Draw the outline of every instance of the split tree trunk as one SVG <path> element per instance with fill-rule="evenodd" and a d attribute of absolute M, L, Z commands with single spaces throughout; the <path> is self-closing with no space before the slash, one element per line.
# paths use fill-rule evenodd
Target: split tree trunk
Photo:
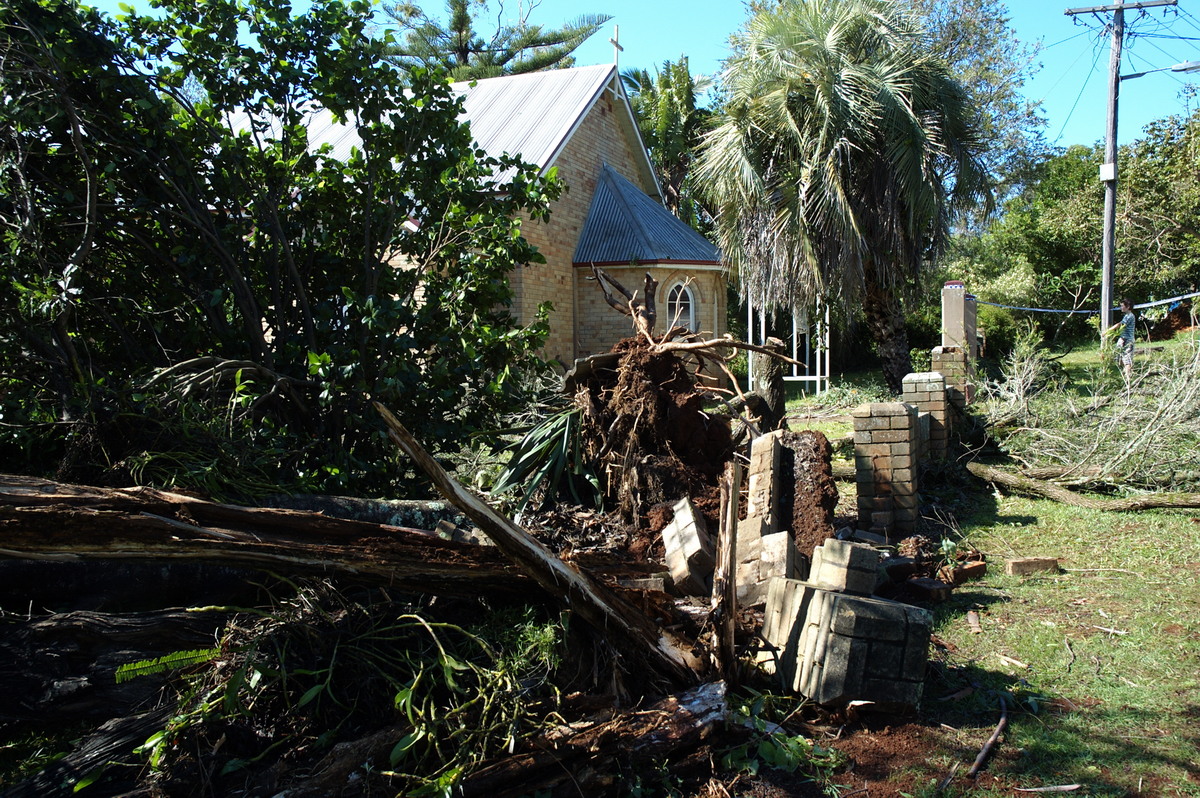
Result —
<path fill-rule="evenodd" d="M 490 593 L 525 598 L 535 586 L 496 549 L 442 540 L 430 532 L 330 517 L 303 511 L 238 507 L 145 488 L 116 490 L 77 486 L 0 474 L 0 557 L 61 562 L 92 560 L 188 561 L 301 574 L 327 575 L 331 572 L 362 581 L 387 584 L 403 591 L 469 597 Z"/>

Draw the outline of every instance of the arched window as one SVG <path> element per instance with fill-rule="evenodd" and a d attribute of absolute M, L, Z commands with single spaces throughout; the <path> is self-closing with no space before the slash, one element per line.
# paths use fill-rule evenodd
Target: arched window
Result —
<path fill-rule="evenodd" d="M 694 295 L 690 287 L 683 283 L 677 283 L 668 291 L 667 306 L 667 326 L 682 326 L 693 332 L 698 331 L 698 310 Z"/>

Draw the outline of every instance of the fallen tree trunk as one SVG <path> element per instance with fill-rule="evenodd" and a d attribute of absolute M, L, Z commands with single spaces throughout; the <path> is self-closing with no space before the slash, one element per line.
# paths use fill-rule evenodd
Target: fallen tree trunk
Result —
<path fill-rule="evenodd" d="M 1096 498 L 1079 494 L 1053 483 L 1034 479 L 998 469 L 976 462 L 970 462 L 965 465 L 971 473 L 980 478 L 1015 491 L 1040 496 L 1069 505 L 1100 511 L 1129 512 L 1151 509 L 1174 508 L 1200 508 L 1200 494 L 1168 493 L 1156 493 L 1121 499 Z"/>
<path fill-rule="evenodd" d="M 148 794 L 141 791 L 130 793 L 136 779 L 142 768 L 121 764 L 133 761 L 132 750 L 143 744 L 151 734 L 164 728 L 171 717 L 171 707 L 165 707 L 148 712 L 110 720 L 82 740 L 73 752 L 53 763 L 34 776 L 4 792 L 2 798 L 54 798 L 71 796 L 85 789 L 82 783 L 100 779 L 105 775 L 116 774 L 116 781 L 106 778 L 102 785 L 106 795 L 127 795 Z"/>
<path fill-rule="evenodd" d="M 629 786 L 625 779 L 634 774 L 641 774 L 696 748 L 722 726 L 727 714 L 724 682 L 713 682 L 678 696 L 672 696 L 645 710 L 627 712 L 579 731 L 571 730 L 538 741 L 538 750 L 508 757 L 476 772 L 461 783 L 461 794 L 467 798 L 511 798 L 531 794 L 606 796 L 628 793 Z"/>
<path fill-rule="evenodd" d="M 79 611 L 32 618 L 5 619 L 0 625 L 0 718 L 6 723 L 78 722 L 87 719 L 102 721 L 151 703 L 166 678 L 166 673 L 143 677 L 118 684 L 115 675 L 119 666 L 180 651 L 214 648 L 230 612 L 209 610 L 197 611 L 175 609 L 144 613 L 114 614 Z"/>
<path fill-rule="evenodd" d="M 617 638 L 616 653 L 623 659 L 626 673 L 635 674 L 644 669 L 667 685 L 694 683 L 697 679 L 693 658 L 651 620 L 627 601 L 585 573 L 571 568 L 523 529 L 494 511 L 450 476 L 383 405 L 376 402 L 375 406 L 387 425 L 390 437 L 428 476 L 445 498 L 456 506 L 491 539 L 496 546 L 545 590 L 562 601 L 600 633 Z"/>
<path fill-rule="evenodd" d="M 387 584 L 403 591 L 467 597 L 490 593 L 526 598 L 533 584 L 496 549 L 443 540 L 428 531 L 334 518 L 304 511 L 239 507 L 146 488 L 114 490 L 71 485 L 0 474 L 0 557 L 65 562 L 84 560 L 165 560 L 200 562 L 314 575 L 338 574 L 364 581 Z"/>

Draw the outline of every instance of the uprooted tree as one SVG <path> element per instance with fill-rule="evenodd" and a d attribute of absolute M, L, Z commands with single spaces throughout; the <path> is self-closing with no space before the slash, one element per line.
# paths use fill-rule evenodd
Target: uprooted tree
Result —
<path fill-rule="evenodd" d="M 548 499 L 561 487 L 581 502 L 592 496 L 609 501 L 627 522 L 644 527 L 650 508 L 688 495 L 711 520 L 716 520 L 719 478 L 741 434 L 734 425 L 772 430 L 782 419 L 782 393 L 742 394 L 726 363 L 736 349 L 753 350 L 783 361 L 793 362 L 773 347 L 762 347 L 725 337 L 708 340 L 677 325 L 657 334 L 656 280 L 647 272 L 642 291 L 632 290 L 593 264 L 593 275 L 609 306 L 630 318 L 632 336 L 617 343 L 611 351 L 583 359 L 565 377 L 566 408 L 534 429 L 522 441 L 496 487 L 498 494 L 521 482 L 527 483 L 526 502 L 541 489 Z"/>

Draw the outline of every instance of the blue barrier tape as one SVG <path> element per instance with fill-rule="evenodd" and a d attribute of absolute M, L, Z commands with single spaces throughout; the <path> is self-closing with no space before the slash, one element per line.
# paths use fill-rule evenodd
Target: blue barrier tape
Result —
<path fill-rule="evenodd" d="M 1049 313 L 1080 314 L 1095 315 L 1099 311 L 1091 310 L 1067 310 L 1005 305 L 983 301 L 973 297 L 968 297 L 976 299 L 976 303 L 1000 308 L 1024 311 Z M 1134 309 L 1142 309 L 1170 303 L 1200 296 L 1200 291 L 1161 300 L 1133 305 Z M 1120 306 L 1113 306 L 1112 311 L 1118 310 Z"/>

